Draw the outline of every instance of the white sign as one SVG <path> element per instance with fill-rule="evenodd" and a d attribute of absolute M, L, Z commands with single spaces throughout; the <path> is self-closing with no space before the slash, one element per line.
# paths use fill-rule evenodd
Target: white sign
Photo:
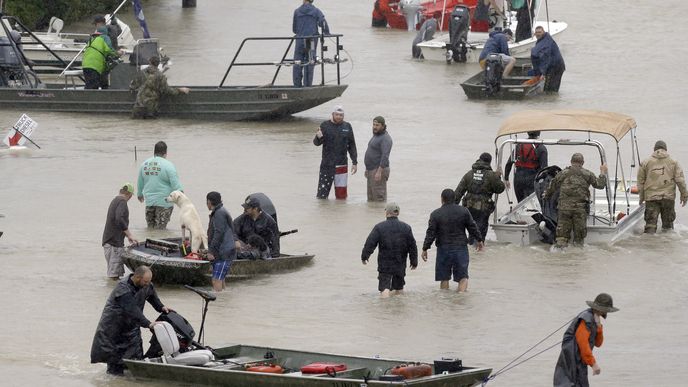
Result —
<path fill-rule="evenodd" d="M 9 147 L 12 146 L 18 146 L 24 145 L 35 129 L 37 128 L 38 124 L 25 114 L 23 114 L 20 118 L 4 139 L 3 143 Z"/>

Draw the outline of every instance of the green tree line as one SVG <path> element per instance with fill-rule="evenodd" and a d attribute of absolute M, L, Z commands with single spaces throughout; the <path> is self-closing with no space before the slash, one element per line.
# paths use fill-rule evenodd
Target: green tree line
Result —
<path fill-rule="evenodd" d="M 4 0 L 4 14 L 16 17 L 25 25 L 29 28 L 37 30 L 46 29 L 51 17 L 55 16 L 64 20 L 66 24 L 88 17 L 98 14 L 104 14 L 112 12 L 120 4 L 122 0 Z M 128 2 L 125 7 L 129 6 L 130 2 Z"/>

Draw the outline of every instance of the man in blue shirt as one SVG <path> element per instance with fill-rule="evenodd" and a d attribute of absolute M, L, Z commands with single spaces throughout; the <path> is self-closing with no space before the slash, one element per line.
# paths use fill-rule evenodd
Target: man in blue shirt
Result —
<path fill-rule="evenodd" d="M 510 56 L 508 43 L 513 38 L 513 33 L 509 28 L 504 31 L 498 30 L 489 33 L 489 38 L 486 42 L 482 51 L 479 57 L 479 61 L 481 68 L 485 69 L 487 57 L 491 54 L 499 54 L 501 59 L 502 65 L 504 68 L 503 73 L 503 77 L 508 76 L 514 67 L 516 61 L 514 57 Z"/>
<path fill-rule="evenodd" d="M 155 144 L 154 152 L 154 156 L 146 160 L 140 167 L 137 184 L 137 195 L 138 199 L 142 204 L 145 200 L 146 210 L 146 220 L 148 228 L 161 229 L 165 229 L 173 211 L 173 204 L 164 201 L 172 191 L 183 191 L 183 188 L 179 180 L 175 166 L 171 162 L 166 159 L 167 153 L 167 146 L 165 142 L 161 141 Z"/>
<path fill-rule="evenodd" d="M 296 62 L 293 67 L 293 82 L 295 87 L 312 86 L 313 80 L 314 62 L 316 55 L 317 43 L 317 39 L 313 38 L 309 39 L 295 39 L 294 61 Z M 318 26 L 322 29 L 322 34 L 329 35 L 330 31 L 323 13 L 319 9 L 312 5 L 313 0 L 304 0 L 302 5 L 294 11 L 293 22 L 293 33 L 298 37 L 319 35 Z"/>
<path fill-rule="evenodd" d="M 557 44 L 549 33 L 545 32 L 541 25 L 535 28 L 535 35 L 537 39 L 536 45 L 531 51 L 531 60 L 533 67 L 533 72 L 535 76 L 544 76 L 545 80 L 544 91 L 549 92 L 558 92 L 559 90 L 562 76 L 565 70 L 565 63 Z"/>

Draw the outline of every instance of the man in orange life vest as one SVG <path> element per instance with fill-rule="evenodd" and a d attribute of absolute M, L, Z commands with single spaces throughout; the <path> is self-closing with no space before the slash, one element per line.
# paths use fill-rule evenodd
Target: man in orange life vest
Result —
<path fill-rule="evenodd" d="M 372 27 L 381 27 L 383 28 L 387 26 L 386 14 L 393 13 L 394 11 L 390 6 L 390 0 L 375 0 L 374 7 L 372 15 Z"/>
<path fill-rule="evenodd" d="M 507 162 L 505 168 L 504 178 L 507 189 L 510 189 L 509 177 L 513 163 L 516 167 L 514 174 L 514 189 L 518 203 L 534 192 L 534 187 L 535 177 L 538 171 L 548 166 L 548 155 L 546 147 L 542 144 L 519 143 L 516 147 L 515 152 Z M 533 140 L 540 138 L 540 131 L 530 131 L 527 138 Z"/>

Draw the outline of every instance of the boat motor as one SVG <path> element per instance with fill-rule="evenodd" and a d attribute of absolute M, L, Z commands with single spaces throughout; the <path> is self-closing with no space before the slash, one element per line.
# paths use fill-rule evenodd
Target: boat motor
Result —
<path fill-rule="evenodd" d="M 451 13 L 449 24 L 449 42 L 446 47 L 446 55 L 447 63 L 451 63 L 452 59 L 456 62 L 466 62 L 467 46 L 467 38 L 470 22 L 470 13 L 468 7 L 461 5 L 457 5 Z"/>
<path fill-rule="evenodd" d="M 492 96 L 496 94 L 500 91 L 503 72 L 504 70 L 500 54 L 489 54 L 485 60 L 484 80 L 487 96 Z"/>
<path fill-rule="evenodd" d="M 534 191 L 541 208 L 541 213 L 537 213 L 531 216 L 538 224 L 542 236 L 541 240 L 546 243 L 553 244 L 555 240 L 555 233 L 557 225 L 558 212 L 557 207 L 558 207 L 559 191 L 554 192 L 552 196 L 547 199 L 543 199 L 543 194 L 554 178 L 562 169 L 554 164 L 541 170 L 535 175 Z"/>
<path fill-rule="evenodd" d="M 416 30 L 416 26 L 419 20 L 422 7 L 419 0 L 400 0 L 399 6 L 401 10 L 405 17 L 407 25 L 407 30 L 412 31 Z"/>

